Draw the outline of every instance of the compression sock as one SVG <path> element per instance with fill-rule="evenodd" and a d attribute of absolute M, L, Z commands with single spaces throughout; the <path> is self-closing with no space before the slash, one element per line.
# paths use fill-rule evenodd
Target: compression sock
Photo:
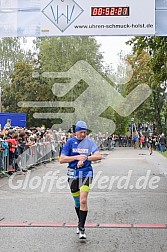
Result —
<path fill-rule="evenodd" d="M 78 217 L 78 222 L 80 222 L 80 208 L 75 207 L 75 210 Z"/>
<path fill-rule="evenodd" d="M 88 211 L 84 211 L 80 210 L 79 212 L 80 218 L 80 228 L 84 228 L 85 223 Z"/>

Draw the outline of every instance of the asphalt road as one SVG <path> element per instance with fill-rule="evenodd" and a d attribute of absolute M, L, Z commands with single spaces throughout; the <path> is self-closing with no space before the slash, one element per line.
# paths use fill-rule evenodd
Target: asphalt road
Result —
<path fill-rule="evenodd" d="M 56 161 L 36 167 L 24 175 L 15 175 L 10 178 L 0 178 L 0 252 L 37 252 L 35 251 L 43 252 L 80 252 L 78 251 L 101 252 L 154 252 L 167 251 L 167 159 L 155 151 L 150 157 L 148 150 L 136 150 L 128 148 L 119 148 L 107 153 L 106 158 L 100 162 L 94 164 L 94 180 L 91 191 L 89 195 L 89 210 L 87 224 L 91 226 L 86 228 L 87 240 L 83 242 L 79 240 L 75 230 L 76 216 L 74 210 L 74 203 L 70 193 L 66 179 L 66 165 L 61 165 Z M 115 228 L 113 224 L 119 224 Z"/>

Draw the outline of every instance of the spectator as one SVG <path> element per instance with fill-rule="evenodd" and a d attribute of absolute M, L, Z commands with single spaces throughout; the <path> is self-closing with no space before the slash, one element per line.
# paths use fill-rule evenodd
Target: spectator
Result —
<path fill-rule="evenodd" d="M 11 119 L 7 119 L 7 122 L 4 127 L 5 130 L 9 130 L 11 127 Z"/>
<path fill-rule="evenodd" d="M 145 140 L 145 138 L 142 134 L 140 137 L 140 147 L 142 150 Z"/>
<path fill-rule="evenodd" d="M 137 132 L 136 132 L 133 138 L 134 145 L 134 149 L 137 149 L 139 145 L 139 136 Z"/>
<path fill-rule="evenodd" d="M 15 171 L 14 166 L 15 151 L 17 147 L 17 142 L 15 138 L 15 131 L 13 130 L 9 130 L 8 135 L 9 133 L 8 139 L 6 141 L 8 142 L 9 148 L 9 174 L 11 174 Z"/>
<path fill-rule="evenodd" d="M 166 150 L 166 138 L 164 134 L 165 133 L 162 133 L 159 140 L 160 146 L 160 151 L 163 152 Z"/>

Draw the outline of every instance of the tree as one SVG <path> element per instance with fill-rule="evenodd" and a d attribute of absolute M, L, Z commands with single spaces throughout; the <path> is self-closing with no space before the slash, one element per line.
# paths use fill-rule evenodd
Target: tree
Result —
<path fill-rule="evenodd" d="M 38 108 L 34 107 L 26 108 L 21 108 L 17 106 L 19 101 L 36 101 L 34 102 L 43 101 L 73 101 L 87 88 L 87 84 L 81 80 L 77 85 L 74 90 L 71 90 L 66 96 L 62 98 L 58 98 L 52 91 L 53 84 L 55 83 L 55 79 L 47 78 L 41 76 L 41 75 L 37 78 L 32 78 L 32 74 L 35 70 L 40 74 L 45 71 L 48 72 L 65 72 L 79 60 L 86 60 L 90 62 L 99 72 L 102 66 L 101 62 L 102 56 L 99 52 L 99 45 L 97 45 L 96 40 L 92 38 L 84 37 L 78 37 L 76 38 L 38 38 L 36 42 L 36 56 L 37 60 L 35 61 L 32 57 L 31 64 L 25 61 L 21 61 L 16 63 L 13 71 L 9 78 L 11 82 L 10 87 L 5 84 L 3 97 L 4 105 L 6 111 L 24 112 L 28 113 L 29 126 L 34 124 L 34 120 L 33 115 L 34 112 L 46 113 L 69 112 L 70 109 L 63 109 L 58 107 L 54 108 Z M 44 124 L 48 127 L 50 127 L 55 123 L 55 119 L 46 120 Z M 36 120 L 40 124 L 42 120 Z M 61 82 L 59 79 L 56 81 Z"/>
<path fill-rule="evenodd" d="M 105 72 L 102 63 L 103 56 L 99 51 L 100 44 L 99 46 L 93 37 L 47 37 L 45 38 L 37 38 L 34 42 L 36 49 L 36 55 L 29 52 L 25 52 L 24 59 L 16 60 L 16 63 L 10 74 L 10 85 L 5 85 L 4 90 L 3 98 L 5 110 L 11 112 L 26 112 L 28 116 L 28 126 L 39 125 L 43 124 L 47 127 L 50 127 L 54 124 L 62 122 L 54 118 L 54 116 L 48 120 L 42 119 L 44 115 L 43 113 L 49 113 L 53 115 L 53 113 L 67 113 L 72 112 L 69 115 L 69 123 L 71 127 L 71 121 L 76 121 L 76 114 L 74 113 L 73 102 L 75 102 L 80 95 L 83 95 L 89 84 L 81 80 L 66 94 L 61 97 L 58 97 L 57 85 L 53 93 L 53 85 L 56 83 L 65 83 L 71 82 L 69 78 L 63 80 L 60 78 L 48 78 L 41 75 L 45 72 L 66 72 L 79 61 L 82 60 L 88 62 L 102 77 L 100 81 L 100 85 L 97 85 L 97 81 L 96 76 L 93 80 L 94 88 L 93 93 L 84 96 L 83 100 L 77 104 L 77 108 L 80 112 L 81 118 L 87 118 L 88 111 L 86 115 L 83 108 L 88 104 L 88 101 L 92 101 L 92 105 L 97 104 L 102 107 L 111 97 L 111 96 L 108 84 L 105 84 L 104 78 L 113 86 L 115 87 L 114 83 L 107 76 L 108 72 Z M 124 134 L 129 118 L 123 118 L 117 115 L 111 107 L 105 107 L 104 111 L 100 112 L 102 118 L 112 119 L 116 123 L 119 134 Z M 35 106 L 19 107 L 17 103 L 22 101 L 33 102 L 38 102 L 43 101 L 50 102 L 51 105 L 43 106 L 44 105 Z M 95 125 L 96 123 L 95 118 L 99 115 L 98 111 L 95 107 L 87 106 L 94 115 L 91 119 Z M 71 108 L 63 108 L 60 103 L 64 101 L 71 102 Z M 38 115 L 40 119 L 34 119 L 32 114 L 37 113 L 42 113 Z M 60 106 L 53 107 L 51 103 L 54 102 L 59 102 Z M 125 92 L 125 88 L 118 89 L 124 96 Z M 36 78 L 32 77 L 33 72 L 37 72 Z M 87 75 L 92 74 L 91 70 Z M 123 65 L 119 69 L 121 72 Z M 61 91 L 63 91 L 63 87 L 61 87 Z"/>
<path fill-rule="evenodd" d="M 33 117 L 33 113 L 37 110 L 34 108 L 23 108 L 18 106 L 18 102 L 23 101 L 29 101 L 38 99 L 41 94 L 41 88 L 40 83 L 32 78 L 33 67 L 29 63 L 23 62 L 19 62 L 15 64 L 15 67 L 13 72 L 10 77 L 11 79 L 11 84 L 9 85 L 4 85 L 3 96 L 2 95 L 3 102 L 4 108 L 5 106 L 5 111 L 10 112 L 16 112 L 27 113 L 28 117 L 28 126 L 32 125 L 32 120 L 34 124 L 36 122 L 35 121 Z"/>
<path fill-rule="evenodd" d="M 79 61 L 83 60 L 89 63 L 94 68 L 99 72 L 102 73 L 102 55 L 99 51 L 99 46 L 94 38 L 90 37 L 63 37 L 61 38 L 46 38 L 38 39 L 37 43 L 37 47 L 39 50 L 38 64 L 40 73 L 45 72 L 65 72 L 69 70 L 73 65 Z M 67 101 L 73 103 L 87 88 L 89 85 L 82 80 L 65 95 L 61 98 L 56 95 L 56 91 L 45 99 L 48 101 L 60 101 L 58 102 Z M 45 78 L 41 77 L 47 90 L 52 90 L 53 84 L 57 82 L 60 83 L 64 82 L 67 83 L 70 81 L 69 79 L 65 80 L 59 79 Z M 81 116 L 85 116 L 83 108 L 87 103 L 88 96 L 84 98 L 83 104 L 81 103 L 78 104 L 78 108 L 81 112 Z M 96 94 L 102 94 L 103 85 L 101 85 L 100 90 L 95 88 L 94 93 L 89 99 L 96 99 Z M 73 112 L 73 110 L 61 108 L 56 108 L 56 111 L 62 113 Z M 73 113 L 70 118 L 75 120 L 75 113 Z M 52 124 L 56 123 L 56 119 L 51 119 Z M 99 103 L 99 99 L 97 102 Z M 96 80 L 93 81 L 96 82 Z"/>
<path fill-rule="evenodd" d="M 164 120 L 166 108 L 165 94 L 165 90 L 161 85 L 163 82 L 167 80 L 167 38 L 165 37 L 137 37 L 127 42 L 132 45 L 133 45 L 133 47 L 134 55 L 138 56 L 143 53 L 143 51 L 150 55 L 148 59 L 148 63 L 147 64 L 151 72 L 150 78 L 149 78 L 147 83 L 149 84 L 152 89 L 151 103 L 150 107 L 152 108 L 150 112 L 151 115 L 152 113 L 152 122 L 156 122 L 157 127 L 157 131 L 161 134 L 164 129 L 163 120 Z"/>
<path fill-rule="evenodd" d="M 10 82 L 10 75 L 14 68 L 15 63 L 21 61 L 26 61 L 30 60 L 30 57 L 32 59 L 31 55 L 30 50 L 26 53 L 25 52 L 22 45 L 23 45 L 23 42 L 21 38 L 2 38 L 0 41 L 0 65 L 1 81 L 1 85 L 4 84 L 9 84 Z"/>

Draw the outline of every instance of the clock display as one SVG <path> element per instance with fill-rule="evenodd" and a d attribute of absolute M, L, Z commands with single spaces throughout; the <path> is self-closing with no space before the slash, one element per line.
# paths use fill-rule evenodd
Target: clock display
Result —
<path fill-rule="evenodd" d="M 91 7 L 91 16 L 129 16 L 129 7 Z"/>

